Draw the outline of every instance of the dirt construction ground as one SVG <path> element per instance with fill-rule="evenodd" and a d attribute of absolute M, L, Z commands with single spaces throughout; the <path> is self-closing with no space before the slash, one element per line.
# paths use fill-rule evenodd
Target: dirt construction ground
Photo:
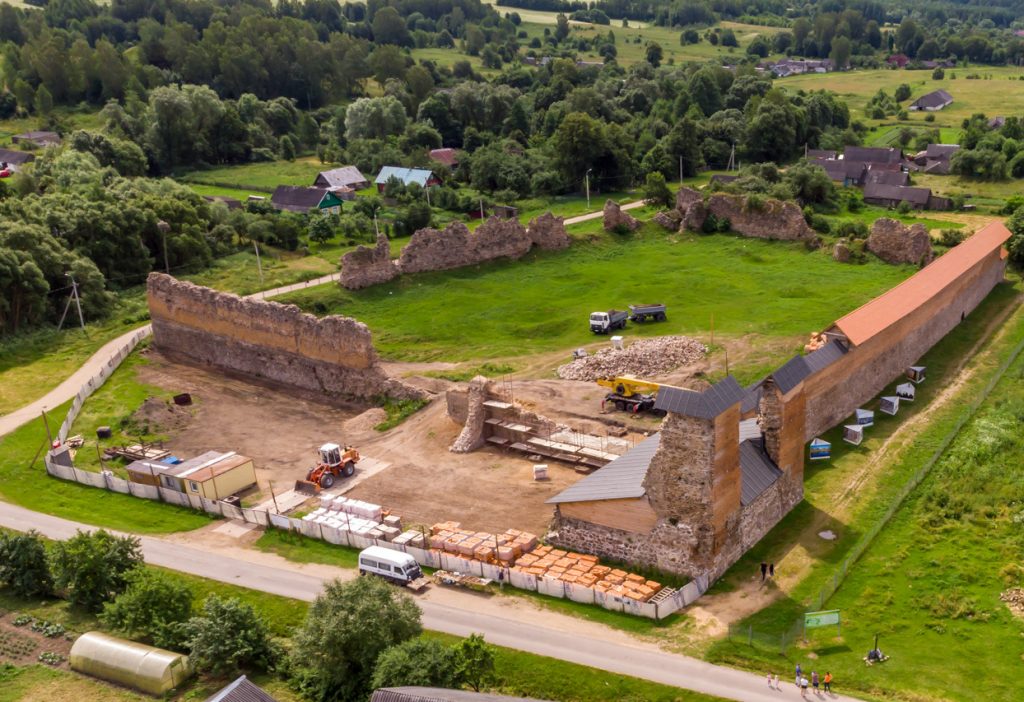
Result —
<path fill-rule="evenodd" d="M 371 475 L 357 471 L 354 487 L 343 494 L 390 508 L 411 525 L 453 520 L 478 530 L 523 529 L 543 534 L 553 512 L 546 500 L 582 477 L 567 466 L 549 462 L 549 481 L 535 482 L 532 478 L 532 462 L 525 457 L 490 448 L 459 456 L 447 449 L 462 428 L 447 417 L 443 392 L 454 384 L 430 378 L 422 383 L 437 395 L 430 404 L 394 429 L 383 433 L 373 430 L 381 411 L 356 406 L 341 408 L 315 402 L 286 391 L 195 367 L 172 362 L 152 350 L 148 355 L 150 363 L 138 369 L 139 380 L 173 393 L 190 392 L 196 402 L 189 412 L 179 412 L 160 429 L 169 436 L 167 445 L 175 455 L 187 458 L 209 450 L 235 451 L 253 457 L 263 493 L 271 480 L 278 494 L 304 476 L 321 444 L 328 441 L 355 444 L 367 460 L 387 467 Z M 512 385 L 516 398 L 532 409 L 582 430 L 601 435 L 608 429 L 599 419 L 586 420 L 558 408 L 575 407 L 600 419 L 599 398 L 590 385 L 563 381 L 517 381 Z"/>

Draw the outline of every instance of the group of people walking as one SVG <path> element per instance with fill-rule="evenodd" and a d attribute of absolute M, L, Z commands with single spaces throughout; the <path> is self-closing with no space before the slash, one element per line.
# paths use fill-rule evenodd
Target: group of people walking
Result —
<path fill-rule="evenodd" d="M 795 669 L 795 683 L 801 694 L 801 697 L 806 698 L 810 686 L 816 695 L 820 695 L 822 692 L 831 693 L 831 685 L 833 681 L 833 677 L 830 672 L 826 672 L 824 676 L 820 676 L 817 671 L 812 671 L 809 679 L 805 674 L 800 664 L 797 663 Z M 767 676 L 767 682 L 770 689 L 781 690 L 778 674 L 774 675 L 769 673 Z"/>

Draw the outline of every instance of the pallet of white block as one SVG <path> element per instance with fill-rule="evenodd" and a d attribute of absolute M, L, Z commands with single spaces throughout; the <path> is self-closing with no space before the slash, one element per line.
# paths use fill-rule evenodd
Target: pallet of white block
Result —
<path fill-rule="evenodd" d="M 321 507 L 304 516 L 302 520 L 316 523 L 342 531 L 372 539 L 393 542 L 399 545 L 420 546 L 425 544 L 424 536 L 419 532 L 412 530 L 403 533 L 401 519 L 398 515 L 385 514 L 380 505 L 343 498 L 323 498 Z"/>

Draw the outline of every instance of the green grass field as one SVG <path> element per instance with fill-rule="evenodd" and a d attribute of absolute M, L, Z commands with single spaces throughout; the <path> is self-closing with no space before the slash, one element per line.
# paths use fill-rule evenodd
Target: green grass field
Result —
<path fill-rule="evenodd" d="M 189 173 L 178 179 L 185 183 L 212 186 L 219 190 L 250 191 L 255 194 L 266 194 L 271 192 L 279 185 L 312 185 L 319 172 L 331 168 L 314 157 L 305 157 L 290 161 L 281 161 L 265 162 L 223 167 Z M 224 192 L 215 192 L 214 194 L 224 194 Z"/>
<path fill-rule="evenodd" d="M 332 284 L 282 297 L 303 307 L 354 316 L 371 326 L 378 349 L 388 358 L 450 361 L 511 356 L 573 347 L 595 341 L 586 323 L 590 312 L 639 302 L 664 301 L 669 307 L 669 323 L 645 326 L 631 325 L 626 337 L 681 333 L 706 335 L 713 315 L 715 331 L 730 335 L 756 334 L 777 337 L 803 337 L 906 277 L 911 269 L 872 262 L 862 266 L 837 265 L 824 251 L 810 252 L 801 245 L 726 236 L 670 235 L 650 224 L 631 237 L 597 234 L 598 222 L 588 229 L 594 240 L 576 244 L 566 252 L 530 254 L 519 262 L 500 262 L 456 270 L 408 276 L 361 291 L 345 291 Z"/>
<path fill-rule="evenodd" d="M 834 672 L 844 689 L 887 699 L 973 699 L 979 685 L 999 700 L 1016 699 L 1003 694 L 1014 684 L 1000 672 L 1019 663 L 1023 627 L 995 606 L 1001 569 L 1020 555 L 1019 528 L 1012 523 L 1020 497 L 1021 442 L 1016 428 L 1021 415 L 1020 360 L 978 416 L 969 423 L 923 486 L 919 487 L 853 569 L 838 593 L 824 606 L 843 610 L 843 637 L 837 640 L 834 629 L 814 632 L 810 646 L 788 647 L 785 658 L 779 656 L 778 639 L 811 604 L 863 533 L 870 529 L 966 414 L 998 368 L 1024 338 L 1024 313 L 1019 306 L 1020 282 L 999 287 L 972 316 L 937 345 L 921 362 L 929 367 L 929 380 L 918 387 L 918 398 L 895 418 L 878 415 L 867 440 L 859 447 L 844 445 L 834 430 L 823 437 L 834 443 L 831 462 L 807 465 L 804 501 L 735 565 L 711 592 L 726 592 L 751 576 L 762 560 L 808 568 L 804 577 L 775 603 L 739 623 L 739 631 L 751 627 L 761 648 L 746 646 L 746 636 L 714 643 L 705 651 L 710 660 L 753 668 L 790 669 L 796 661 Z M 983 330 L 1008 309 L 1013 315 L 968 366 L 976 370 L 942 409 L 932 410 L 927 404 L 952 381 L 952 368 L 983 335 Z M 928 411 L 926 421 L 888 446 L 882 464 L 874 463 L 876 453 L 899 426 L 917 418 Z M 849 481 L 862 474 L 872 476 L 858 485 L 856 499 L 842 519 L 833 516 Z M 876 632 L 881 635 L 880 647 L 894 660 L 869 669 L 861 662 Z M 965 660 L 989 660 L 971 681 L 958 676 Z M 832 529 L 839 537 L 830 543 L 815 536 L 822 529 Z M 936 521 L 936 515 L 961 515 Z"/>

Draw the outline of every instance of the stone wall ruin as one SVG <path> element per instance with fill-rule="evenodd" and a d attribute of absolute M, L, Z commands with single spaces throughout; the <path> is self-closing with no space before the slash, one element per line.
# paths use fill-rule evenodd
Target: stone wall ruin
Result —
<path fill-rule="evenodd" d="M 388 281 L 402 274 L 452 269 L 481 263 L 501 258 L 518 259 L 527 254 L 535 246 L 544 250 L 560 250 L 568 247 L 571 243 L 562 218 L 546 213 L 531 220 L 525 227 L 516 220 L 491 217 L 472 232 L 463 222 L 453 222 L 444 229 L 424 228 L 415 232 L 397 260 L 391 260 L 386 236 L 380 235 L 374 248 L 362 246 L 342 256 L 340 284 L 349 289 L 357 289 Z"/>
<path fill-rule="evenodd" d="M 700 231 L 708 215 L 729 221 L 731 230 L 748 237 L 774 240 L 803 241 L 813 246 L 820 246 L 820 240 L 816 233 L 808 226 L 799 207 L 794 203 L 771 199 L 766 199 L 756 202 L 747 197 L 716 192 L 705 201 L 700 192 L 689 188 L 681 188 L 676 197 L 677 208 L 683 217 L 685 227 L 693 231 Z"/>
<path fill-rule="evenodd" d="M 161 273 L 150 273 L 147 283 L 147 299 L 153 327 L 153 343 L 156 349 L 173 359 L 209 366 L 302 391 L 328 401 L 373 401 L 385 396 L 400 399 L 423 398 L 422 392 L 386 375 L 380 367 L 368 326 L 354 319 L 338 316 L 319 318 L 301 311 L 297 306 L 241 297 L 192 284 Z"/>

